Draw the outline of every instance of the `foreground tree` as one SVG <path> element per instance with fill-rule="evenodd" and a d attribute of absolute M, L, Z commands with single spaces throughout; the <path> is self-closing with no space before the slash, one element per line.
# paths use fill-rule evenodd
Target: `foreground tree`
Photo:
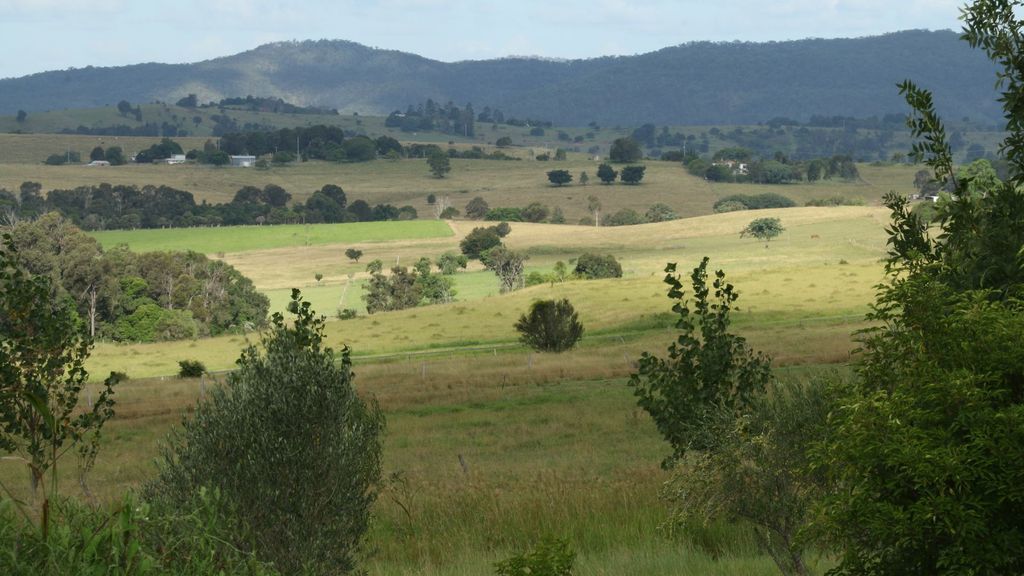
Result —
<path fill-rule="evenodd" d="M 716 441 L 715 426 L 723 411 L 733 418 L 746 411 L 755 396 L 763 392 L 770 378 L 770 360 L 762 354 L 753 352 L 743 338 L 729 332 L 730 313 L 738 297 L 732 284 L 726 282 L 724 272 L 716 271 L 714 280 L 709 285 L 707 267 L 709 261 L 706 256 L 690 275 L 694 301 L 687 301 L 675 264 L 667 264 L 664 282 L 669 286 L 668 297 L 675 301 L 672 310 L 679 315 L 675 326 L 680 332 L 676 342 L 669 346 L 666 357 L 645 352 L 639 360 L 637 373 L 629 379 L 640 406 L 650 414 L 658 429 L 671 446 L 672 454 L 664 463 L 668 466 L 690 450 L 706 450 L 714 446 Z"/>
<path fill-rule="evenodd" d="M 520 341 L 538 351 L 558 353 L 573 348 L 582 337 L 583 327 L 578 318 L 578 314 L 567 299 L 557 300 L 541 300 L 533 302 L 528 313 L 521 316 L 514 328 L 520 333 Z"/>
<path fill-rule="evenodd" d="M 27 465 L 33 497 L 38 505 L 38 520 L 44 542 L 49 536 L 51 504 L 59 494 L 58 463 L 66 452 L 77 448 L 79 456 L 79 476 L 81 480 L 94 461 L 102 426 L 113 414 L 113 387 L 119 379 L 113 375 L 105 381 L 94 403 L 83 408 L 79 406 L 80 396 L 89 376 L 84 366 L 91 348 L 91 340 L 83 335 L 72 304 L 63 298 L 54 298 L 54 290 L 48 277 L 28 274 L 9 235 L 4 235 L 0 249 L 0 450 Z M 9 487 L 0 484 L 8 497 L 13 493 Z M 23 514 L 29 519 L 32 515 L 22 507 Z"/>
<path fill-rule="evenodd" d="M 835 574 L 1024 574 L 1024 481 L 1024 460 L 1015 456 L 1024 452 L 1024 354 L 1019 342 L 1024 341 L 1024 142 L 1024 57 L 1019 36 L 1024 23 L 1016 16 L 1023 3 L 1005 0 L 980 0 L 963 10 L 964 38 L 999 64 L 1008 134 L 1002 150 L 1011 167 L 1011 179 L 979 194 L 969 194 L 969 184 L 956 179 L 950 147 L 930 94 L 907 81 L 900 88 L 914 112 L 908 124 L 919 141 L 912 150 L 932 168 L 939 183 L 951 182 L 956 197 L 939 208 L 939 230 L 930 230 L 904 198 L 890 193 L 885 202 L 892 212 L 886 280 L 869 317 L 875 326 L 862 334 L 863 357 L 857 378 L 830 422 L 831 433 L 816 456 L 817 465 L 828 470 L 837 487 L 821 506 L 821 531 L 840 554 Z"/>
<path fill-rule="evenodd" d="M 283 573 L 337 574 L 353 572 L 356 561 L 355 553 L 366 529 L 381 470 L 381 435 L 385 420 L 376 403 L 360 398 L 355 391 L 348 348 L 337 354 L 324 345 L 324 318 L 316 316 L 296 289 L 287 308 L 293 317 L 288 323 L 282 314 L 274 314 L 270 331 L 262 338 L 261 346 L 249 345 L 238 360 L 238 369 L 227 376 L 227 383 L 198 404 L 195 411 L 169 439 L 162 456 L 159 477 L 145 488 L 148 496 L 164 505 L 185 508 L 200 488 L 218 488 L 233 514 L 252 531 L 253 543 L 240 539 L 232 543 L 243 551 L 251 546 L 259 558 L 272 562 Z"/>

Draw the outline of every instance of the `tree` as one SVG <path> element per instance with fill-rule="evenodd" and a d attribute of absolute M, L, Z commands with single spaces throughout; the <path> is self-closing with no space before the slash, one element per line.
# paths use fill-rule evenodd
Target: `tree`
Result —
<path fill-rule="evenodd" d="M 510 136 L 504 136 L 497 139 L 495 143 L 496 147 L 503 148 L 508 147 L 512 145 L 512 140 Z"/>
<path fill-rule="evenodd" d="M 466 269 L 468 262 L 467 256 L 463 254 L 457 254 L 453 252 L 446 252 L 437 258 L 437 266 L 442 275 L 453 275 L 460 269 Z"/>
<path fill-rule="evenodd" d="M 649 222 L 660 222 L 674 220 L 678 218 L 678 216 L 672 208 L 662 203 L 658 203 L 651 205 L 644 215 Z"/>
<path fill-rule="evenodd" d="M 951 186 L 956 197 L 939 207 L 939 230 L 930 230 L 902 196 L 890 194 L 884 199 L 892 214 L 885 283 L 880 286 L 869 319 L 873 327 L 860 334 L 863 352 L 856 376 L 828 423 L 833 432 L 816 453 L 814 465 L 825 468 L 836 486 L 821 504 L 820 532 L 839 552 L 836 574 L 1012 574 L 1024 571 L 1020 542 L 1024 541 L 1024 496 L 1016 488 L 1024 474 L 1024 461 L 1004 455 L 1024 453 L 1024 402 L 1020 393 L 1024 369 L 1019 343 L 1024 335 L 1024 265 L 1024 205 L 1021 188 L 1024 183 L 1024 123 L 1018 111 L 1024 92 L 1018 3 L 1005 0 L 977 0 L 962 11 L 965 41 L 984 50 L 1001 68 L 997 73 L 1007 125 L 1003 153 L 1011 168 L 1009 179 L 980 196 L 967 193 L 954 171 L 951 145 L 930 93 L 907 81 L 899 86 L 912 110 L 908 125 L 915 140 L 911 153 L 933 170 L 937 181 Z"/>
<path fill-rule="evenodd" d="M 223 387 L 215 387 L 206 400 L 200 400 L 193 413 L 167 440 L 160 462 L 159 476 L 144 490 L 149 499 L 178 510 L 184 509 L 201 487 L 218 488 L 232 514 L 251 530 L 252 545 L 243 532 L 234 535 L 233 545 L 244 550 L 253 545 L 256 556 L 286 573 L 351 573 L 355 568 L 355 552 L 366 530 L 381 471 L 381 437 L 385 418 L 375 402 L 362 400 L 354 388 L 349 349 L 344 347 L 338 355 L 324 343 L 325 318 L 316 314 L 295 289 L 288 305 L 291 320 L 276 312 L 270 330 L 257 345 L 247 346 Z"/>
<path fill-rule="evenodd" d="M 181 98 L 176 102 L 176 106 L 187 108 L 196 108 L 198 105 L 198 99 L 196 95 L 191 93 L 186 96 Z"/>
<path fill-rule="evenodd" d="M 553 170 L 546 173 L 549 181 L 556 186 L 562 186 L 571 182 L 573 178 L 572 174 L 567 170 Z"/>
<path fill-rule="evenodd" d="M 438 150 L 430 154 L 427 159 L 427 162 L 431 172 L 436 178 L 444 178 L 446 174 L 450 172 L 451 168 L 449 156 Z"/>
<path fill-rule="evenodd" d="M 24 123 L 27 118 L 27 112 L 23 110 L 18 110 L 16 116 L 16 120 L 20 125 L 20 123 Z"/>
<path fill-rule="evenodd" d="M 610 254 L 603 256 L 591 253 L 584 253 L 577 260 L 577 264 L 574 270 L 574 274 L 578 277 L 586 279 L 617 278 L 622 277 L 622 269 L 620 264 L 613 255 Z"/>
<path fill-rule="evenodd" d="M 383 263 L 380 259 L 376 259 L 367 264 L 366 272 L 372 275 L 380 273 L 383 269 Z"/>
<path fill-rule="evenodd" d="M 349 248 L 345 250 L 345 256 L 357 264 L 359 260 L 363 255 L 363 251 L 353 248 Z"/>
<path fill-rule="evenodd" d="M 646 166 L 627 166 L 622 168 L 621 175 L 621 179 L 624 184 L 635 185 L 640 183 L 644 176 Z"/>
<path fill-rule="evenodd" d="M 618 172 L 613 169 L 611 165 L 603 163 L 598 166 L 597 175 L 603 184 L 613 184 L 618 176 Z"/>
<path fill-rule="evenodd" d="M 471 259 L 479 259 L 482 253 L 501 244 L 501 238 L 494 227 L 488 227 L 486 228 L 474 228 L 460 243 L 460 248 L 463 254 Z"/>
<path fill-rule="evenodd" d="M 593 221 L 595 226 L 600 226 L 600 213 L 602 206 L 599 198 L 595 195 L 590 195 L 588 198 L 588 211 L 591 212 Z"/>
<path fill-rule="evenodd" d="M 751 236 L 757 239 L 765 241 L 767 246 L 770 240 L 780 235 L 784 230 L 780 220 L 777 218 L 760 218 L 754 220 L 748 224 L 740 234 L 741 238 L 747 236 Z"/>
<path fill-rule="evenodd" d="M 685 294 L 674 263 L 667 264 L 664 282 L 669 286 L 668 297 L 674 302 L 672 310 L 679 315 L 675 323 L 680 335 L 669 347 L 664 357 L 644 352 L 639 360 L 637 372 L 631 376 L 629 383 L 638 399 L 638 405 L 650 414 L 659 431 L 671 447 L 671 456 L 664 461 L 665 466 L 672 464 L 690 450 L 706 451 L 717 443 L 715 423 L 724 411 L 733 417 L 745 412 L 756 395 L 764 391 L 770 377 L 770 360 L 764 354 L 751 352 L 744 338 L 729 333 L 730 313 L 738 297 L 732 284 L 726 282 L 724 271 L 716 272 L 713 282 L 709 285 L 707 267 L 709 261 L 706 256 L 690 275 L 693 301 L 684 298 Z"/>
<path fill-rule="evenodd" d="M 118 146 L 112 146 L 106 149 L 104 159 L 113 166 L 125 165 L 126 161 L 122 148 Z"/>
<path fill-rule="evenodd" d="M 812 469 L 811 454 L 817 443 L 828 436 L 828 413 L 834 406 L 835 386 L 816 382 L 808 384 L 797 382 L 787 385 L 776 384 L 768 394 L 755 396 L 748 409 L 738 419 L 727 410 L 711 410 L 709 425 L 714 432 L 707 450 L 689 455 L 686 462 L 676 467 L 664 493 L 673 508 L 670 525 L 684 527 L 721 520 L 743 522 L 750 526 L 760 548 L 768 552 L 783 575 L 805 576 L 810 574 L 802 557 L 813 541 L 800 536 L 813 519 L 814 502 L 827 490 L 827 479 L 821 471 Z"/>
<path fill-rule="evenodd" d="M 318 272 L 314 274 L 314 277 L 318 285 L 319 285 L 321 281 L 323 278 L 323 274 L 319 272 Z"/>
<path fill-rule="evenodd" d="M 33 496 L 41 489 L 39 519 L 43 540 L 48 539 L 51 511 L 50 504 L 59 494 L 58 463 L 68 450 L 76 447 L 79 455 L 79 473 L 82 480 L 95 459 L 101 428 L 113 414 L 113 388 L 120 379 L 112 374 L 104 383 L 94 403 L 82 409 L 78 406 L 82 390 L 88 379 L 85 363 L 92 345 L 91 339 L 83 335 L 72 305 L 63 298 L 53 298 L 54 289 L 48 277 L 29 275 L 10 235 L 4 234 L 0 248 L 0 451 L 12 454 L 27 465 Z M 10 488 L 3 486 L 4 491 L 10 496 Z"/>
<path fill-rule="evenodd" d="M 582 171 L 579 176 L 579 183 L 584 186 L 586 186 L 589 182 L 590 178 L 587 173 L 586 171 Z"/>
<path fill-rule="evenodd" d="M 612 162 L 621 163 L 625 163 L 634 162 L 642 159 L 643 155 L 642 149 L 637 141 L 630 137 L 625 137 L 614 140 L 611 146 L 609 154 L 609 158 Z"/>
<path fill-rule="evenodd" d="M 524 263 L 529 257 L 499 244 L 481 254 L 480 258 L 486 268 L 493 271 L 501 283 L 500 289 L 501 293 L 507 293 L 524 287 Z"/>
<path fill-rule="evenodd" d="M 547 207 L 538 202 L 534 202 L 522 209 L 521 214 L 523 220 L 527 222 L 535 222 L 533 223 L 543 222 L 548 216 L 549 212 Z"/>
<path fill-rule="evenodd" d="M 95 146 L 91 151 L 89 156 L 91 161 L 96 161 L 105 160 L 106 156 L 104 149 L 100 146 Z"/>
<path fill-rule="evenodd" d="M 122 100 L 117 103 L 117 109 L 119 113 L 122 117 L 126 117 L 129 113 L 133 111 L 133 107 L 127 100 Z"/>
<path fill-rule="evenodd" d="M 466 205 L 465 212 L 468 217 L 479 220 L 484 218 L 489 210 L 489 205 L 482 197 L 478 196 L 470 200 Z"/>
<path fill-rule="evenodd" d="M 365 284 L 363 298 L 366 304 L 368 314 L 405 309 L 418 306 L 423 296 L 417 283 L 417 273 L 409 271 L 405 266 L 392 267 L 390 275 L 385 275 L 380 271 L 372 273 L 370 280 Z"/>
<path fill-rule="evenodd" d="M 515 325 L 515 329 L 520 333 L 520 341 L 537 351 L 558 353 L 573 348 L 582 337 L 584 329 L 578 318 L 578 314 L 567 299 L 557 300 L 541 300 L 533 302 L 527 314 L 522 315 Z"/>

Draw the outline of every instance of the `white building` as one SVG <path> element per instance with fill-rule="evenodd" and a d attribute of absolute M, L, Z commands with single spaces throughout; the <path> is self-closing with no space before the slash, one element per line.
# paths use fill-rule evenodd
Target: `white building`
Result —
<path fill-rule="evenodd" d="M 255 164 L 256 160 L 256 156 L 248 155 L 234 155 L 230 156 L 230 166 L 237 167 L 251 167 Z"/>

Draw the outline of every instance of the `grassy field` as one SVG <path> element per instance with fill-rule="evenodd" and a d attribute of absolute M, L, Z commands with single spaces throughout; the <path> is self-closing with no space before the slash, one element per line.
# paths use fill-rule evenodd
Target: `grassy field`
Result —
<path fill-rule="evenodd" d="M 570 261 L 586 250 L 615 254 L 623 262 L 624 278 L 537 286 L 500 296 L 494 276 L 476 266 L 456 275 L 459 302 L 328 323 L 328 342 L 336 348 L 351 346 L 360 393 L 377 398 L 388 417 L 383 484 L 363 553 L 363 566 L 373 575 L 465 576 L 490 573 L 495 561 L 524 550 L 543 536 L 566 537 L 578 553 L 578 575 L 773 575 L 776 569 L 743 527 L 726 524 L 686 526 L 670 533 L 660 529 L 668 514 L 657 493 L 668 476 L 658 467 L 668 448 L 625 384 L 641 351 L 662 351 L 675 337 L 661 272 L 666 261 L 677 261 L 684 273 L 707 253 L 714 267 L 723 267 L 742 294 L 733 326 L 757 348 L 773 354 L 780 379 L 817 379 L 826 370 L 849 361 L 853 331 L 865 327 L 863 317 L 881 273 L 886 215 L 882 208 L 799 208 L 758 212 L 756 216 L 779 216 L 787 231 L 768 246 L 737 234 L 755 213 L 730 213 L 634 227 L 606 228 L 513 223 L 507 244 L 530 254 L 529 269 L 548 270 L 557 260 Z M 117 416 L 108 426 L 88 487 L 95 498 L 106 501 L 152 478 L 160 441 L 223 374 L 195 380 L 173 378 L 179 359 L 200 359 L 213 371 L 229 369 L 246 343 L 259 341 L 257 333 L 194 341 L 131 345 L 98 344 L 88 366 L 96 377 L 116 368 L 133 377 L 117 391 Z M 301 287 L 316 309 L 329 315 L 340 306 L 359 308 L 366 259 L 405 263 L 453 249 L 476 222 L 421 223 L 442 226 L 425 239 L 398 239 L 399 228 L 371 243 L 352 235 L 335 244 L 298 244 L 226 253 L 224 258 L 242 270 L 270 295 L 275 310 L 282 309 L 292 286 Z M 533 299 L 569 297 L 587 330 L 580 348 L 558 355 L 532 353 L 517 343 L 512 324 Z M 152 235 L 130 233 L 127 242 L 137 247 L 212 249 L 209 238 L 158 230 Z M 27 490 L 19 464 L 0 461 L 0 479 L 22 496 Z M 66 491 L 85 498 L 72 466 L 64 466 Z M 351 264 L 340 253 L 348 244 L 365 247 L 364 262 Z M 344 225 L 323 227 L 323 233 L 349 234 Z M 829 567 L 829 560 L 811 557 L 818 573 Z M 269 239 L 237 236 L 242 246 Z M 251 230 L 218 229 L 213 233 L 244 234 Z M 326 275 L 319 285 L 312 277 L 316 270 Z"/>
<path fill-rule="evenodd" d="M 351 347 L 360 393 L 378 398 L 387 415 L 384 483 L 364 552 L 363 564 L 372 575 L 419 574 L 449 576 L 491 573 L 493 562 L 524 549 L 546 535 L 567 537 L 579 554 L 579 575 L 775 574 L 776 569 L 743 528 L 732 525 L 688 526 L 671 534 L 659 529 L 668 513 L 657 492 L 667 477 L 658 465 L 667 448 L 625 384 L 641 351 L 662 351 L 676 337 L 662 273 L 665 262 L 677 262 L 684 275 L 707 254 L 713 268 L 724 268 L 741 295 L 733 326 L 756 347 L 773 355 L 780 379 L 818 379 L 824 371 L 846 363 L 882 273 L 887 213 L 873 204 L 888 189 L 910 184 L 913 168 L 862 167 L 863 182 L 773 187 L 714 185 L 691 177 L 675 164 L 650 162 L 644 186 L 551 188 L 538 180 L 554 163 L 457 161 L 451 179 L 431 179 L 421 161 L 377 162 L 365 165 L 310 164 L 266 172 L 154 166 L 127 167 L 123 174 L 192 174 L 206 191 L 231 188 L 218 178 L 293 177 L 308 191 L 336 177 L 352 199 L 371 189 L 372 200 L 404 203 L 446 190 L 458 205 L 479 192 L 494 205 L 525 205 L 531 197 L 560 202 L 570 218 L 585 215 L 585 195 L 597 193 L 608 211 L 664 201 L 694 218 L 622 228 L 514 223 L 505 243 L 530 255 L 526 270 L 548 271 L 558 260 L 570 262 L 586 251 L 614 254 L 623 264 L 624 278 L 534 286 L 506 296 L 498 293 L 497 279 L 477 263 L 455 276 L 458 302 L 366 316 L 361 298 L 367 260 L 407 264 L 451 250 L 479 221 L 425 221 L 379 224 L 140 231 L 97 235 L 106 246 L 124 241 L 137 250 L 194 249 L 222 258 L 244 272 L 282 311 L 293 286 L 329 318 L 342 306 L 360 310 L 357 319 L 327 323 L 329 345 Z M 118 408 L 87 486 L 103 502 L 152 478 L 160 440 L 223 375 L 193 381 L 174 378 L 180 359 L 198 359 L 212 371 L 230 370 L 242 347 L 260 338 L 252 333 L 203 340 L 131 345 L 98 342 L 88 366 L 95 378 L 117 369 L 132 377 L 117 392 Z M 512 324 L 536 298 L 570 298 L 587 330 L 579 348 L 560 355 L 532 353 L 519 344 Z M 869 206 L 789 209 L 709 215 L 714 199 L 728 193 L 756 193 L 768 190 L 802 199 L 857 193 Z M 751 218 L 779 217 L 787 231 L 768 245 L 738 235 Z M 24 473 L 16 462 L 2 461 L 0 479 L 24 494 Z M 72 466 L 65 466 L 67 492 L 83 496 Z M 365 251 L 360 263 L 350 262 L 342 253 L 349 246 Z M 571 156 L 564 166 L 592 170 L 590 162 Z M 828 559 L 810 559 L 819 572 L 829 567 Z"/>
<path fill-rule="evenodd" d="M 181 229 L 125 230 L 106 231 L 91 233 L 106 249 L 124 243 L 133 251 L 137 252 L 190 250 L 210 254 L 332 244 L 357 245 L 398 240 L 428 239 L 453 235 L 447 222 L 435 220 L 417 220 L 410 221 L 374 222 L 339 224 L 261 226 L 247 226 Z"/>
<path fill-rule="evenodd" d="M 597 164 L 584 155 L 572 154 L 563 162 L 469 160 L 455 159 L 449 176 L 440 180 L 431 176 L 425 161 L 419 159 L 383 160 L 354 164 L 311 162 L 262 170 L 192 165 L 130 165 L 117 167 L 41 166 L 22 164 L 0 164 L 0 187 L 16 191 L 23 181 L 37 181 L 47 190 L 105 183 L 143 186 L 164 184 L 192 192 L 197 202 L 228 203 L 242 186 L 280 185 L 292 194 L 294 201 L 302 201 L 325 184 L 336 184 L 344 188 L 350 201 L 361 198 L 372 204 L 413 205 L 423 219 L 432 217 L 433 209 L 425 200 L 430 193 L 449 200 L 461 212 L 468 201 L 480 195 L 493 207 L 524 206 L 534 201 L 562 209 L 570 224 L 590 216 L 587 197 L 598 196 L 605 216 L 627 207 L 642 213 L 655 202 L 667 204 L 683 217 L 711 214 L 714 202 L 726 194 L 775 192 L 788 197 L 801 205 L 812 199 L 840 196 L 874 206 L 887 191 L 911 193 L 915 166 L 859 166 L 862 180 L 854 182 L 831 181 L 778 186 L 712 183 L 689 175 L 678 163 L 649 161 L 643 184 L 635 186 L 595 184 Z M 584 170 L 591 176 L 591 184 L 553 187 L 547 182 L 546 171 L 565 168 L 577 177 Z"/>

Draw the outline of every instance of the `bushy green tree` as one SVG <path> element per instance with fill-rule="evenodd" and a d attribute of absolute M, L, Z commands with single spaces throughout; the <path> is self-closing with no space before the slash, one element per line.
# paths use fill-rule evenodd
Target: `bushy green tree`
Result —
<path fill-rule="evenodd" d="M 439 150 L 430 154 L 427 159 L 428 166 L 432 174 L 437 178 L 444 178 L 446 174 L 451 171 L 450 157 Z"/>
<path fill-rule="evenodd" d="M 224 386 L 213 389 L 210 394 L 169 438 L 161 459 L 159 476 L 145 488 L 148 498 L 165 506 L 185 507 L 202 487 L 219 489 L 233 514 L 251 531 L 252 543 L 240 532 L 233 544 L 243 550 L 250 549 L 285 573 L 337 574 L 354 571 L 357 548 L 366 530 L 381 468 L 381 435 L 385 418 L 375 403 L 359 397 L 354 387 L 348 348 L 337 354 L 324 343 L 324 318 L 315 314 L 295 289 L 288 307 L 293 319 L 287 323 L 283 314 L 274 314 L 269 332 L 261 339 L 261 346 L 246 347 Z"/>
<path fill-rule="evenodd" d="M 890 211 L 888 274 L 869 316 L 875 326 L 861 334 L 863 353 L 858 376 L 829 423 L 833 431 L 815 458 L 828 471 L 837 488 L 822 502 L 819 529 L 840 554 L 835 574 L 1015 574 L 1024 572 L 1024 459 L 1006 456 L 1024 453 L 1024 348 L 1024 257 L 1024 116 L 1020 112 L 1024 96 L 1024 60 L 1020 40 L 1019 1 L 977 0 L 963 10 L 964 38 L 998 63 L 1007 133 L 1003 152 L 1012 169 L 1010 179 L 977 196 L 956 178 L 950 145 L 930 93 L 907 81 L 899 87 L 913 111 L 908 124 L 916 138 L 912 153 L 932 168 L 939 183 L 949 182 L 957 196 L 939 209 L 939 228 L 934 231 L 911 210 L 906 199 L 892 193 L 885 198 Z"/>
<path fill-rule="evenodd" d="M 622 277 L 622 266 L 612 254 L 602 255 L 591 253 L 584 253 L 578 258 L 574 273 L 577 277 L 588 279 L 615 278 Z"/>
<path fill-rule="evenodd" d="M 646 167 L 641 165 L 634 165 L 632 166 L 626 166 L 622 168 L 620 177 L 622 182 L 625 184 L 634 185 L 639 184 L 643 179 Z"/>
<path fill-rule="evenodd" d="M 613 166 L 603 163 L 599 165 L 599 166 L 596 174 L 603 184 L 610 184 L 614 183 L 619 173 L 611 167 Z"/>
<path fill-rule="evenodd" d="M 79 406 L 81 393 L 89 377 L 84 365 L 93 343 L 84 334 L 72 304 L 64 298 L 56 298 L 49 277 L 28 274 L 10 235 L 5 234 L 0 245 L 0 451 L 13 455 L 27 466 L 33 495 L 39 504 L 38 517 L 44 542 L 49 536 L 51 505 L 59 494 L 58 465 L 63 455 L 72 448 L 78 450 L 80 478 L 90 468 L 95 458 L 101 428 L 113 414 L 113 388 L 119 378 L 112 374 L 104 383 L 94 403 L 83 408 Z M 9 487 L 1 485 L 8 496 L 12 494 Z"/>
<path fill-rule="evenodd" d="M 629 379 L 640 406 L 650 414 L 659 431 L 671 446 L 672 454 L 664 463 L 670 464 L 691 449 L 702 451 L 713 447 L 716 441 L 716 424 L 723 412 L 734 418 L 747 411 L 754 398 L 764 390 L 770 378 L 770 360 L 764 354 L 752 352 L 745 339 L 729 332 L 730 313 L 738 296 L 732 284 L 726 281 L 724 272 L 718 271 L 709 285 L 707 268 L 708 260 L 706 256 L 690 275 L 693 301 L 685 298 L 684 288 L 673 263 L 667 264 L 665 282 L 669 287 L 668 297 L 675 302 L 671 310 L 679 315 L 676 324 L 680 336 L 669 346 L 665 357 L 644 352 L 638 363 L 638 371 Z"/>
<path fill-rule="evenodd" d="M 578 319 L 578 314 L 567 299 L 557 300 L 541 300 L 533 302 L 527 314 L 522 315 L 515 325 L 515 329 L 520 333 L 520 341 L 537 351 L 552 352 L 561 352 L 573 348 L 582 337 L 584 328 Z"/>
<path fill-rule="evenodd" d="M 501 238 L 495 226 L 485 228 L 474 228 L 460 243 L 460 249 L 465 256 L 471 259 L 479 259 L 482 253 L 501 244 Z"/>
<path fill-rule="evenodd" d="M 481 197 L 477 196 L 470 200 L 465 207 L 465 212 L 468 217 L 474 219 L 483 219 L 489 210 L 489 204 Z"/>
<path fill-rule="evenodd" d="M 635 162 L 643 157 L 643 152 L 638 142 L 630 137 L 626 137 L 615 139 L 610 147 L 609 158 L 612 162 L 623 163 Z"/>
<path fill-rule="evenodd" d="M 778 218 L 761 218 L 751 221 L 740 234 L 741 237 L 748 236 L 756 237 L 756 239 L 765 241 L 767 247 L 768 242 L 772 239 L 780 235 L 785 230 Z"/>
<path fill-rule="evenodd" d="M 572 174 L 567 170 L 553 170 L 546 173 L 549 181 L 556 186 L 562 186 L 571 182 L 573 178 Z"/>
<path fill-rule="evenodd" d="M 466 255 L 462 254 L 457 254 L 453 252 L 446 252 L 437 258 L 437 266 L 441 273 L 445 275 L 453 275 L 460 269 L 465 269 L 468 264 L 468 259 Z"/>

